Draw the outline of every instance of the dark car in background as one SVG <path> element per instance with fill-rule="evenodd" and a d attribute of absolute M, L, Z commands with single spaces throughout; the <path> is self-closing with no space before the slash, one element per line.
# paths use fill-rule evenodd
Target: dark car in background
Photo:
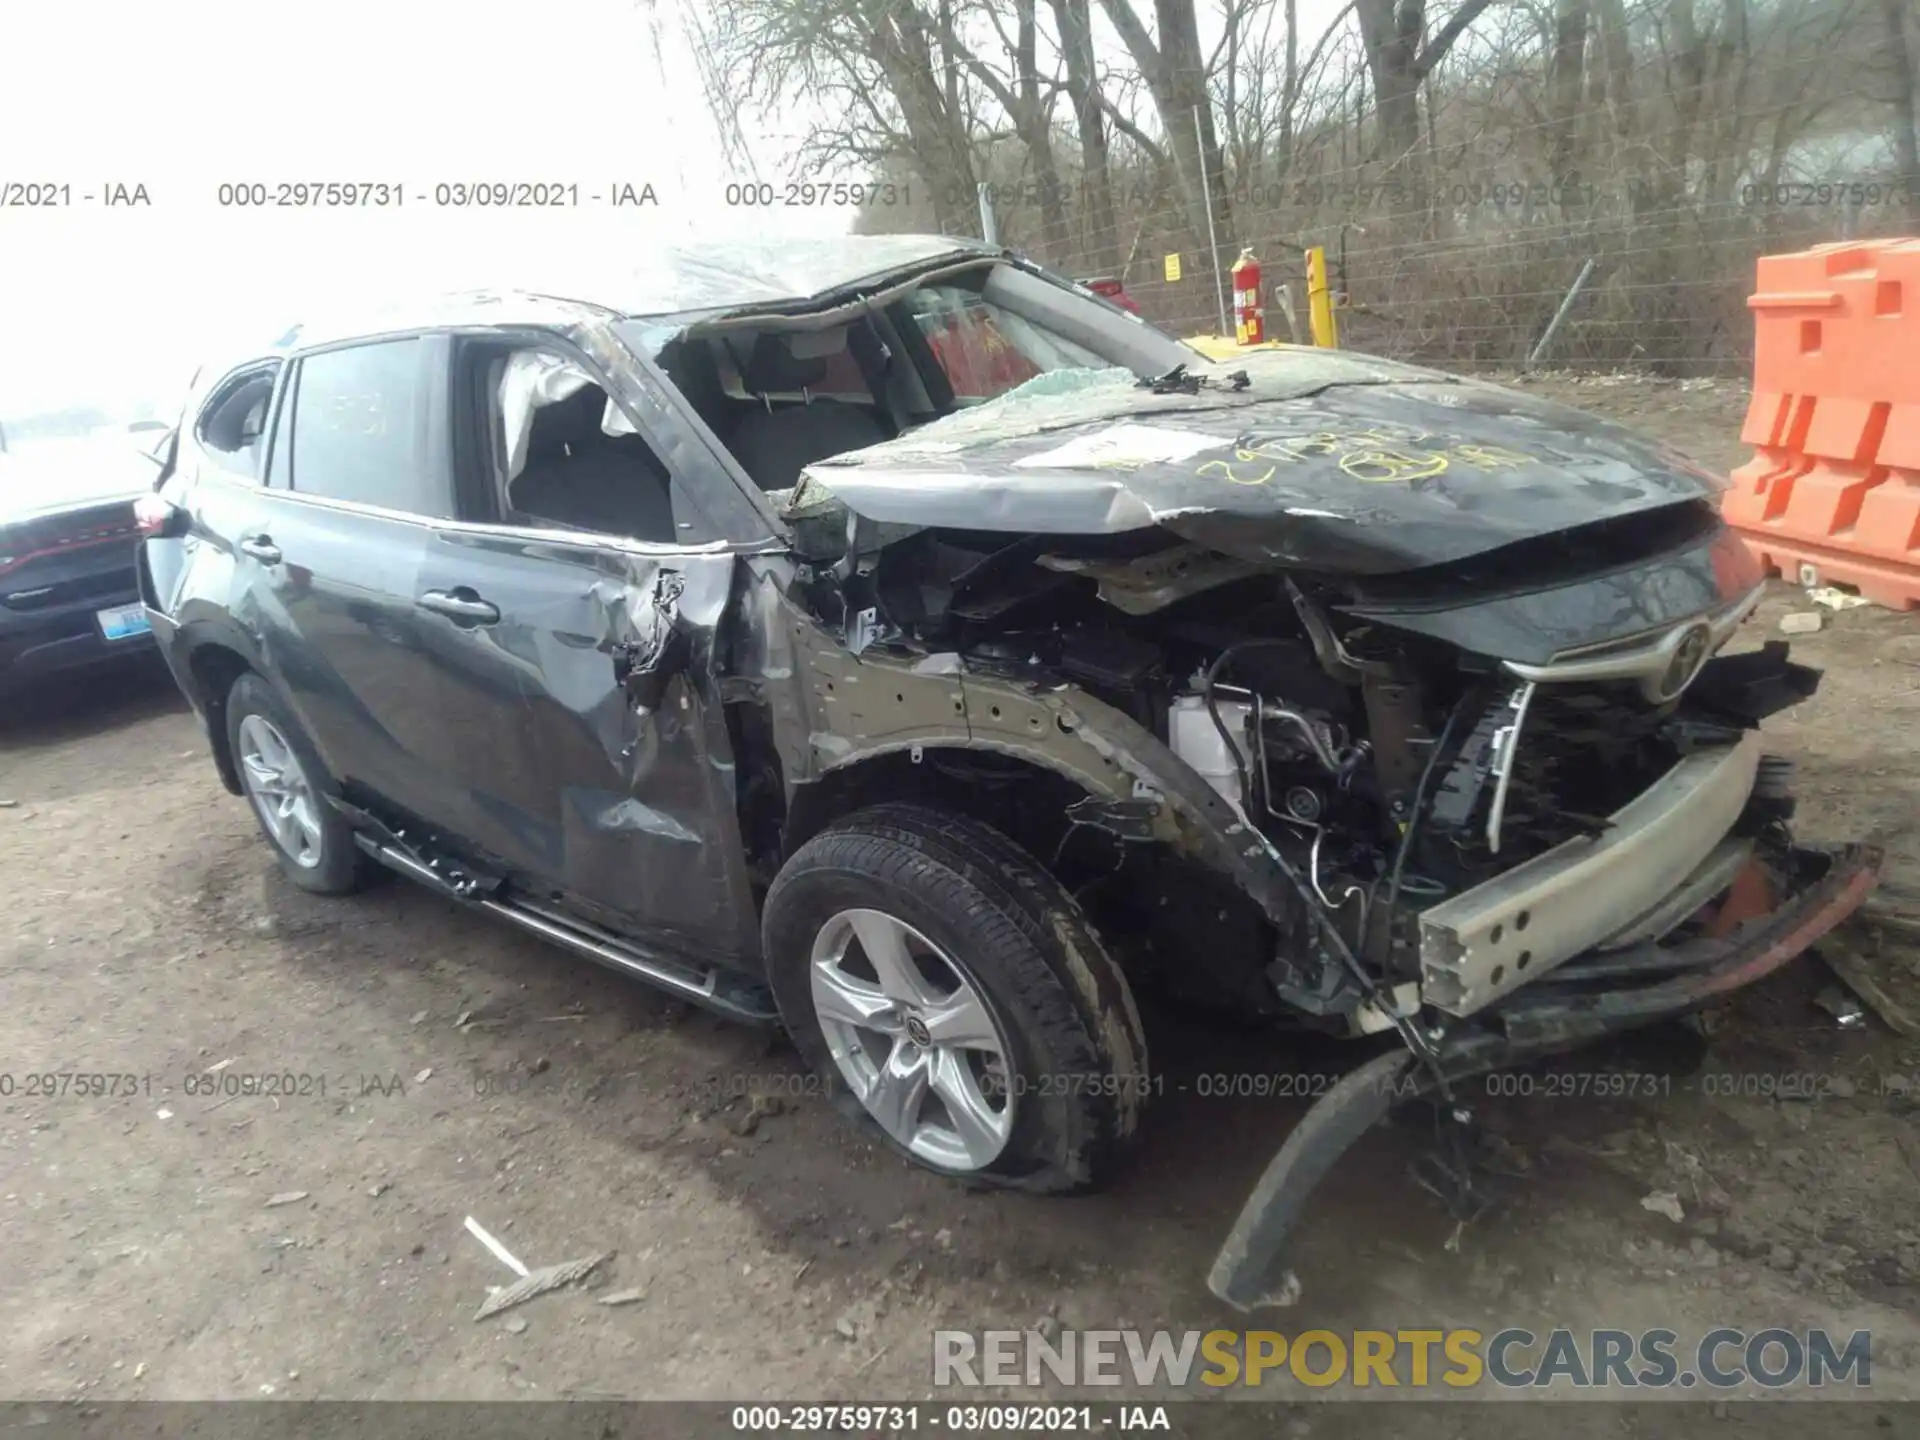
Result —
<path fill-rule="evenodd" d="M 955 240 L 896 236 L 646 254 L 626 276 L 563 292 L 418 297 L 393 309 L 298 327 L 197 382 L 151 514 L 142 584 L 164 655 L 203 721 L 223 783 L 249 801 L 285 875 L 312 892 L 346 893 L 376 866 L 733 1017 L 782 1023 L 838 1108 L 907 1158 L 946 1175 L 1049 1192 L 1105 1181 L 1159 1089 L 1136 996 L 1167 995 L 1267 1027 L 1278 1071 L 1307 1029 L 1355 1041 L 1357 1066 L 1296 1124 L 1225 1244 L 1209 1283 L 1236 1306 L 1289 1296 L 1284 1241 L 1314 1183 L 1396 1101 L 1435 1096 L 1442 1128 L 1472 1119 L 1453 1091 L 1469 1077 L 1694 1009 L 1783 965 L 1860 904 L 1881 863 L 1873 848 L 1796 842 L 1790 764 L 1767 753 L 1758 725 L 1819 683 L 1782 645 L 1719 654 L 1761 597 L 1761 569 L 1717 514 L 1715 478 L 1624 429 L 1527 394 L 1357 354 L 1285 347 L 1219 364 L 1020 257 Z"/>
<path fill-rule="evenodd" d="M 168 441 L 162 432 L 23 442 L 0 454 L 0 695 L 13 695 L 51 677 L 114 665 L 152 651 L 151 627 L 139 594 L 136 571 L 141 536 L 134 503 L 153 491 L 161 449 Z"/>

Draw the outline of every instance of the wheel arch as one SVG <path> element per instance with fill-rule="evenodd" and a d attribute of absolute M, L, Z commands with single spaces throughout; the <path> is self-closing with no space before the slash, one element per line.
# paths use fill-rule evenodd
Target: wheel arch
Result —
<path fill-rule="evenodd" d="M 846 816 L 901 802 L 976 821 L 1013 842 L 1085 907 L 1129 984 L 1171 989 L 1185 998 L 1238 1013 L 1268 1013 L 1275 1003 L 1263 972 L 1273 957 L 1278 932 L 1251 892 L 1192 841 L 1190 826 L 1169 823 L 1170 809 L 1164 805 L 1149 819 L 1150 804 L 1134 797 L 1132 779 L 1123 772 L 1094 774 L 1015 747 L 947 738 L 938 743 L 884 746 L 831 768 L 795 789 L 788 816 L 783 860 Z"/>
<path fill-rule="evenodd" d="M 889 801 L 910 801 L 960 812 L 1009 834 L 996 790 L 1020 787 L 1030 795 L 1037 789 L 1060 802 L 1056 810 L 1032 806 L 1038 819 L 1058 819 L 1064 829 L 1063 811 L 1072 804 L 1121 798 L 1119 786 L 1101 784 L 1094 774 L 1009 746 L 946 736 L 928 743 L 894 743 L 878 746 L 838 763 L 792 789 L 782 840 L 783 860 L 841 817 Z"/>
<path fill-rule="evenodd" d="M 924 778 L 900 767 L 951 754 L 993 757 L 1057 788 L 1064 785 L 1068 804 L 1086 800 L 1114 815 L 1137 805 L 1145 835 L 1181 858 L 1223 877 L 1275 925 L 1288 929 L 1298 923 L 1301 895 L 1283 872 L 1270 846 L 1223 797 L 1138 721 L 1078 688 L 1036 692 L 994 679 L 967 674 L 959 683 L 959 725 L 922 734 L 906 729 L 880 736 L 861 736 L 853 750 L 788 787 L 782 858 L 852 805 L 849 798 L 873 793 L 871 775 L 903 778 L 912 790 L 924 790 Z M 962 796 L 956 804 L 968 814 L 978 797 Z M 1095 809 L 1082 822 L 1098 825 L 1102 817 Z"/>
<path fill-rule="evenodd" d="M 208 638 L 192 646 L 186 653 L 183 672 L 192 689 L 189 697 L 202 718 L 217 771 L 224 787 L 235 796 L 244 793 L 229 739 L 227 716 L 227 698 L 235 682 L 243 675 L 260 672 L 240 650 L 218 638 Z"/>

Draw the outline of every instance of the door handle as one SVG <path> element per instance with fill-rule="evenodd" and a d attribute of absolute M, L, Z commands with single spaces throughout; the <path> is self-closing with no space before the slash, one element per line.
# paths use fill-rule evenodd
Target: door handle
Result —
<path fill-rule="evenodd" d="M 239 543 L 239 549 L 244 553 L 268 565 L 277 565 L 283 560 L 282 552 L 267 535 L 258 535 L 245 538 Z"/>
<path fill-rule="evenodd" d="M 500 620 L 500 612 L 497 606 L 480 598 L 473 590 L 463 586 L 452 591 L 430 590 L 421 595 L 417 603 L 420 607 L 445 616 L 465 625 L 492 624 Z"/>

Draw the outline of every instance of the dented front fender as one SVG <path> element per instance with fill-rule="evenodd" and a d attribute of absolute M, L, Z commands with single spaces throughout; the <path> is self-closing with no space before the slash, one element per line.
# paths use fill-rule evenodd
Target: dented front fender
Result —
<path fill-rule="evenodd" d="M 743 657 L 737 673 L 758 676 L 770 712 L 791 803 L 796 789 L 865 762 L 920 747 L 966 748 L 1002 754 L 1053 771 L 1090 796 L 1126 805 L 1145 818 L 1150 837 L 1231 877 L 1275 925 L 1289 931 L 1299 921 L 1298 897 L 1267 842 L 1216 790 L 1138 721 L 1079 688 L 978 673 L 953 652 L 909 657 L 872 650 L 857 655 L 767 576 L 744 600 L 745 643 L 760 648 Z"/>

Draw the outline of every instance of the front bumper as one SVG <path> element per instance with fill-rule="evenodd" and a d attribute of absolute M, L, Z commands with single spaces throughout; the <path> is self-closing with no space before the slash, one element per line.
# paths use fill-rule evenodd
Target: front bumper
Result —
<path fill-rule="evenodd" d="M 1675 876 L 1689 876 L 1708 861 L 1750 801 L 1761 754 L 1760 733 L 1750 730 L 1738 744 L 1691 753 L 1613 816 L 1604 835 L 1568 841 L 1421 913 L 1422 996 L 1428 1004 L 1457 1017 L 1470 1015 L 1546 976 L 1549 971 L 1619 934 L 1623 922 L 1640 922 L 1675 892 Z"/>
<path fill-rule="evenodd" d="M 1578 958 L 1442 1037 L 1436 1047 L 1438 1070 L 1448 1083 L 1588 1043 L 1613 1033 L 1687 1014 L 1782 967 L 1857 910 L 1877 883 L 1883 856 L 1877 847 L 1855 844 L 1832 850 L 1796 848 L 1785 857 L 1787 895 L 1772 910 L 1744 922 L 1727 934 L 1668 946 L 1651 943 Z M 1215 1296 L 1241 1310 L 1293 1301 L 1298 1283 L 1283 1262 L 1286 1244 L 1307 1198 L 1343 1153 L 1397 1104 L 1439 1091 L 1440 1079 L 1402 1047 L 1375 1057 L 1328 1090 L 1295 1127 L 1254 1188 L 1214 1262 L 1208 1283 Z"/>

